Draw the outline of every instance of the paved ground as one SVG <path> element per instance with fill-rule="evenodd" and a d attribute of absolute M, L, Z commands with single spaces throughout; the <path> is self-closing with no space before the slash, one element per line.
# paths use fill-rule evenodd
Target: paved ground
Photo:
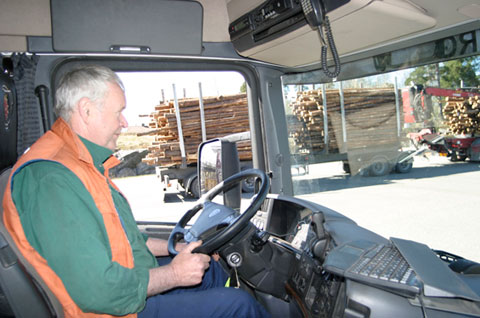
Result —
<path fill-rule="evenodd" d="M 295 182 L 301 190 L 304 186 L 314 187 L 316 194 L 299 194 L 299 196 L 329 207 L 353 219 L 359 224 L 386 237 L 399 237 L 419 241 L 428 245 L 432 248 L 445 250 L 480 262 L 480 234 L 478 230 L 480 223 L 480 165 L 476 163 L 452 163 L 444 158 L 434 156 L 428 159 L 417 157 L 412 171 L 406 174 L 393 174 L 382 177 L 354 177 L 344 174 L 340 162 L 317 165 L 310 165 L 310 174 L 295 177 Z M 180 192 L 168 195 L 165 204 L 159 196 L 159 181 L 154 174 L 148 176 L 117 179 L 116 182 L 129 199 L 137 220 L 170 221 L 175 223 L 188 208 L 193 206 L 195 201 L 190 198 L 185 198 Z"/>
<path fill-rule="evenodd" d="M 407 174 L 393 174 L 385 177 L 371 178 L 351 178 L 341 175 L 320 181 L 324 189 L 334 189 L 327 191 L 321 191 L 312 195 L 302 195 L 300 196 L 329 207 L 355 220 L 358 224 L 386 237 L 398 237 L 418 241 L 428 245 L 432 248 L 445 250 L 480 262 L 480 200 L 480 165 L 471 163 L 451 163 L 439 157 L 428 160 L 417 159 L 411 172 Z"/>

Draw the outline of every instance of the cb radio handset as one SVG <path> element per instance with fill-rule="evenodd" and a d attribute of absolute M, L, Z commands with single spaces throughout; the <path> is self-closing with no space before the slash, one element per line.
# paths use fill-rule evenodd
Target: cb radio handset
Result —
<path fill-rule="evenodd" d="M 321 48 L 322 69 L 327 76 L 331 78 L 336 78 L 340 72 L 340 61 L 333 38 L 328 17 L 326 15 L 322 0 L 301 0 L 302 9 L 304 13 L 307 22 L 312 28 L 317 30 L 320 37 L 322 47 Z M 333 72 L 328 68 L 327 61 L 327 51 L 329 45 L 335 65 Z M 325 29 L 325 34 L 323 30 L 323 29 Z"/>
<path fill-rule="evenodd" d="M 316 28 L 321 27 L 324 19 L 323 9 L 322 9 L 320 1 L 305 0 L 301 0 L 301 3 L 304 14 L 308 24 L 313 28 L 316 29 Z"/>

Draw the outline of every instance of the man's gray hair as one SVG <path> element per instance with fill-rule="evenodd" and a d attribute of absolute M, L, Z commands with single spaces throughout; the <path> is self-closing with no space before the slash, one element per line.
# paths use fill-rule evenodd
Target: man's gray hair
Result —
<path fill-rule="evenodd" d="M 103 107 L 104 98 L 108 90 L 108 83 L 119 85 L 122 90 L 124 90 L 123 83 L 116 73 L 107 67 L 95 65 L 89 65 L 80 67 L 68 72 L 62 77 L 56 90 L 55 114 L 63 118 L 64 120 L 69 121 L 75 106 L 81 98 L 85 97 L 96 103 L 98 107 Z"/>

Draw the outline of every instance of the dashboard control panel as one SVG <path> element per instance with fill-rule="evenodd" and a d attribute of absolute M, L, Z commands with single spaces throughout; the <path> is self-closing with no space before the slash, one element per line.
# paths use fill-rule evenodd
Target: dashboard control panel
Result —
<path fill-rule="evenodd" d="M 304 305 L 304 310 L 308 311 L 308 315 L 312 317 L 332 317 L 343 281 L 338 276 L 325 272 L 319 262 L 307 254 L 298 254 L 298 263 L 288 283 L 296 295 L 294 298 L 302 300 L 301 308 Z"/>

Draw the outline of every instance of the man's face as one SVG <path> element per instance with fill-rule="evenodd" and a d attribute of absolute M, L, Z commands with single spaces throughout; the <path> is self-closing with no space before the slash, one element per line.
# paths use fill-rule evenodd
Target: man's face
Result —
<path fill-rule="evenodd" d="M 94 115 L 90 124 L 92 140 L 91 141 L 109 149 L 115 150 L 117 141 L 122 129 L 127 127 L 128 123 L 122 113 L 126 106 L 126 102 L 124 93 L 120 87 L 116 84 L 109 83 L 103 106 L 95 107 L 93 109 Z"/>

